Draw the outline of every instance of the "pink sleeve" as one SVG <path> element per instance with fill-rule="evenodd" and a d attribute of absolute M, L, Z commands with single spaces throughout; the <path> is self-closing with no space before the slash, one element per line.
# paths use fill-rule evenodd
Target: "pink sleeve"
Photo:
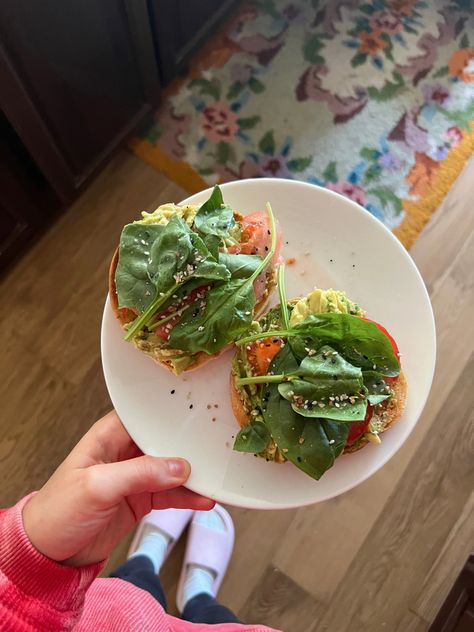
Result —
<path fill-rule="evenodd" d="M 63 566 L 40 554 L 30 542 L 23 528 L 22 515 L 22 508 L 31 496 L 27 496 L 12 508 L 0 510 L 0 620 L 6 629 L 20 632 L 38 630 L 71 630 L 81 615 L 86 590 L 103 567 L 103 563 L 77 568 Z"/>

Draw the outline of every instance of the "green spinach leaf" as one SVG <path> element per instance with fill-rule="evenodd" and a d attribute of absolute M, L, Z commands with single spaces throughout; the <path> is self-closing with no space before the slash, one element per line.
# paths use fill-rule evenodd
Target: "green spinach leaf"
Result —
<path fill-rule="evenodd" d="M 364 371 L 363 376 L 364 384 L 368 392 L 367 399 L 371 405 L 376 405 L 384 401 L 390 397 L 390 388 L 384 380 L 382 374 L 374 371 Z"/>
<path fill-rule="evenodd" d="M 210 253 L 216 261 L 219 259 L 219 249 L 222 244 L 222 239 L 215 235 L 205 234 L 201 236 L 204 243 L 208 249 Z"/>
<path fill-rule="evenodd" d="M 128 329 L 125 339 L 129 340 L 144 326 L 148 323 L 161 306 L 166 304 L 175 292 L 179 288 L 191 279 L 200 278 L 207 280 L 225 281 L 230 278 L 230 273 L 223 264 L 218 263 L 210 253 L 202 239 L 178 216 L 173 216 L 160 232 L 151 246 L 147 263 L 147 272 L 149 280 L 153 286 L 152 299 Z M 156 225 L 148 225 L 149 228 Z"/>
<path fill-rule="evenodd" d="M 202 234 L 214 235 L 224 239 L 230 237 L 230 231 L 235 227 L 234 210 L 229 206 L 224 204 L 222 193 L 219 187 L 216 184 L 210 197 L 199 209 L 194 220 L 194 226 Z"/>
<path fill-rule="evenodd" d="M 125 226 L 121 234 L 119 250 L 120 255 L 115 276 L 119 308 L 129 307 L 141 312 L 145 310 L 155 298 L 156 290 L 154 283 L 150 278 L 148 270 L 151 248 L 166 227 L 156 224 L 145 225 L 137 223 L 133 223 Z"/>
<path fill-rule="evenodd" d="M 171 331 L 169 342 L 171 347 L 195 353 L 201 351 L 211 354 L 215 353 L 244 332 L 251 325 L 256 298 L 252 283 L 244 282 L 240 279 L 234 279 L 225 284 L 213 287 L 207 293 L 204 301 L 204 306 L 191 305 L 184 313 L 178 324 Z"/>
<path fill-rule="evenodd" d="M 400 371 L 400 365 L 389 340 L 378 328 L 374 323 L 349 314 L 329 313 L 323 313 L 311 316 L 293 328 L 293 334 L 299 338 L 289 341 L 297 355 L 301 356 L 305 347 L 311 346 L 316 349 L 325 344 L 331 345 L 343 355 L 345 359 L 352 364 L 365 370 L 372 370 L 377 371 L 387 376 L 398 376 Z"/>
<path fill-rule="evenodd" d="M 297 371 L 298 378 L 279 384 L 278 388 L 281 395 L 291 403 L 294 411 L 305 417 L 327 418 L 343 422 L 350 422 L 364 419 L 367 405 L 361 369 L 350 364 L 337 352 L 329 346 L 323 346 L 316 355 L 306 356 L 301 363 Z"/>
<path fill-rule="evenodd" d="M 255 255 L 229 254 L 222 253 L 219 256 L 219 262 L 225 266 L 233 279 L 244 279 L 250 277 L 255 272 L 262 261 L 262 257 Z"/>
<path fill-rule="evenodd" d="M 253 421 L 241 429 L 237 435 L 233 446 L 236 451 L 255 453 L 262 452 L 266 447 L 270 439 L 270 432 L 263 422 L 259 421 Z"/>
<path fill-rule="evenodd" d="M 289 402 L 281 397 L 276 384 L 271 384 L 263 389 L 263 401 L 266 401 L 266 407 L 263 411 L 265 424 L 270 431 L 272 437 L 287 459 L 308 475 L 317 480 L 333 465 L 335 460 L 342 453 L 349 431 L 349 424 L 338 423 L 322 419 L 308 419 L 296 413 Z M 287 344 L 275 357 L 270 365 L 270 371 L 275 374 L 295 372 L 298 368 L 298 363 L 290 348 Z"/>
<path fill-rule="evenodd" d="M 178 324 L 172 329 L 169 339 L 169 346 L 193 353 L 201 351 L 211 354 L 215 353 L 222 349 L 225 345 L 239 337 L 251 324 L 256 300 L 253 283 L 258 276 L 266 267 L 275 253 L 276 243 L 275 222 L 269 203 L 268 210 L 270 222 L 271 246 L 269 251 L 249 277 L 243 279 L 237 278 L 232 279 L 226 283 L 212 287 L 207 294 L 203 305 L 189 307 L 184 313 Z"/>

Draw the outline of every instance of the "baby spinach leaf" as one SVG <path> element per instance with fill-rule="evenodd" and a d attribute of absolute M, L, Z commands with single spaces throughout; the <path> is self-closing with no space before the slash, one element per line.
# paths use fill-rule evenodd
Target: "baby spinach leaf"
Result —
<path fill-rule="evenodd" d="M 156 224 L 145 225 L 137 223 L 133 223 L 125 226 L 121 234 L 119 250 L 120 255 L 115 276 L 119 307 L 130 307 L 141 312 L 145 310 L 155 297 L 156 289 L 153 282 L 150 278 L 148 271 L 151 247 L 164 230 L 164 226 Z"/>
<path fill-rule="evenodd" d="M 302 348 L 309 346 L 317 349 L 324 344 L 328 344 L 338 350 L 345 359 L 355 366 L 368 370 L 375 370 L 387 376 L 398 376 L 400 371 L 399 361 L 394 353 L 390 342 L 374 323 L 349 314 L 329 313 L 323 313 L 310 316 L 301 323 L 294 327 L 292 333 L 302 337 L 298 340 L 291 340 L 291 344 L 298 355 L 302 353 Z"/>
<path fill-rule="evenodd" d="M 152 299 L 128 329 L 125 339 L 129 340 L 152 318 L 159 308 L 166 304 L 179 287 L 191 279 L 200 278 L 208 280 L 215 280 L 224 281 L 230 278 L 230 274 L 224 265 L 218 263 L 212 256 L 201 238 L 178 216 L 173 216 L 160 232 L 150 248 L 147 272 L 149 280 L 153 286 Z"/>
<path fill-rule="evenodd" d="M 225 284 L 217 285 L 209 290 L 204 301 L 204 306 L 200 304 L 197 311 L 195 305 L 187 309 L 177 325 L 172 329 L 169 339 L 169 346 L 194 353 L 201 351 L 211 354 L 218 352 L 227 344 L 238 338 L 251 324 L 256 300 L 253 283 L 258 276 L 266 267 L 275 253 L 276 243 L 275 222 L 271 208 L 268 203 L 271 238 L 271 248 L 249 277 L 242 279 L 238 278 L 232 279 Z"/>
<path fill-rule="evenodd" d="M 270 439 L 270 432 L 262 421 L 253 421 L 241 429 L 237 435 L 235 441 L 233 448 L 237 451 L 255 453 L 262 452 L 266 447 Z"/>
<path fill-rule="evenodd" d="M 182 219 L 176 215 L 171 218 L 151 247 L 150 252 L 150 262 L 148 266 L 148 274 L 155 287 L 155 296 L 160 293 L 164 293 L 177 282 L 176 275 L 186 269 L 187 265 L 194 259 L 194 249 L 190 229 Z"/>
<path fill-rule="evenodd" d="M 350 422 L 364 419 L 367 407 L 361 369 L 350 364 L 338 353 L 328 346 L 323 346 L 316 355 L 305 357 L 297 370 L 298 378 L 288 382 L 281 383 L 278 387 L 280 394 L 291 403 L 294 411 L 305 417 L 327 418 L 345 422 Z M 358 399 L 348 399 L 353 396 Z"/>
<path fill-rule="evenodd" d="M 194 226 L 202 234 L 214 235 L 223 238 L 229 238 L 231 229 L 235 227 L 234 210 L 229 206 L 224 204 L 222 193 L 219 187 L 216 184 L 210 197 L 199 209 L 194 220 Z"/>
<path fill-rule="evenodd" d="M 374 371 L 364 371 L 363 376 L 364 384 L 368 392 L 367 399 L 371 405 L 376 405 L 389 398 L 390 396 L 390 388 L 384 380 L 382 374 Z"/>
<path fill-rule="evenodd" d="M 219 256 L 219 263 L 223 264 L 230 273 L 231 277 L 235 279 L 242 278 L 248 278 L 254 273 L 262 261 L 262 257 L 255 255 L 231 254 L 221 253 Z"/>
<path fill-rule="evenodd" d="M 252 283 L 238 279 L 234 279 L 223 285 L 215 286 L 208 291 L 205 298 L 203 307 L 192 305 L 185 311 L 178 324 L 172 329 L 169 340 L 169 345 L 173 348 L 181 349 L 193 353 L 203 351 L 209 354 L 215 353 L 239 336 L 250 326 L 253 316 L 253 309 L 255 305 L 255 294 Z"/>
<path fill-rule="evenodd" d="M 281 398 L 277 385 L 271 384 L 263 390 L 263 401 L 267 402 L 263 411 L 265 423 L 270 431 L 272 437 L 287 459 L 308 475 L 317 480 L 332 466 L 335 460 L 342 453 L 349 431 L 349 424 L 344 424 L 321 419 L 308 419 L 296 413 L 289 402 Z M 275 357 L 270 365 L 271 372 L 275 374 L 290 373 L 298 369 L 298 364 L 289 346 L 287 344 Z"/>
<path fill-rule="evenodd" d="M 201 236 L 204 243 L 208 249 L 210 253 L 216 261 L 219 259 L 219 249 L 222 244 L 222 238 L 215 235 L 205 234 Z"/>

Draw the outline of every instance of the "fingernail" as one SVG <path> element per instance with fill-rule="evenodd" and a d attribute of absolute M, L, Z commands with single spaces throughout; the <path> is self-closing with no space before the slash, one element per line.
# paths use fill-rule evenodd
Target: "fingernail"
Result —
<path fill-rule="evenodd" d="M 168 462 L 168 469 L 171 476 L 175 478 L 180 478 L 187 477 L 189 466 L 185 460 L 181 459 L 168 459 L 167 464 Z"/>

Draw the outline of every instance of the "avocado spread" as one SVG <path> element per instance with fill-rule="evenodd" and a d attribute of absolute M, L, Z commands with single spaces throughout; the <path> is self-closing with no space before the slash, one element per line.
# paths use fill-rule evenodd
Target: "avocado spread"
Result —
<path fill-rule="evenodd" d="M 157 224 L 166 225 L 172 217 L 176 215 L 181 218 L 191 227 L 193 223 L 199 207 L 195 205 L 186 205 L 182 206 L 171 203 L 167 203 L 159 206 L 156 210 L 150 213 L 142 210 L 142 219 L 137 221 L 136 223 L 147 224 Z"/>

